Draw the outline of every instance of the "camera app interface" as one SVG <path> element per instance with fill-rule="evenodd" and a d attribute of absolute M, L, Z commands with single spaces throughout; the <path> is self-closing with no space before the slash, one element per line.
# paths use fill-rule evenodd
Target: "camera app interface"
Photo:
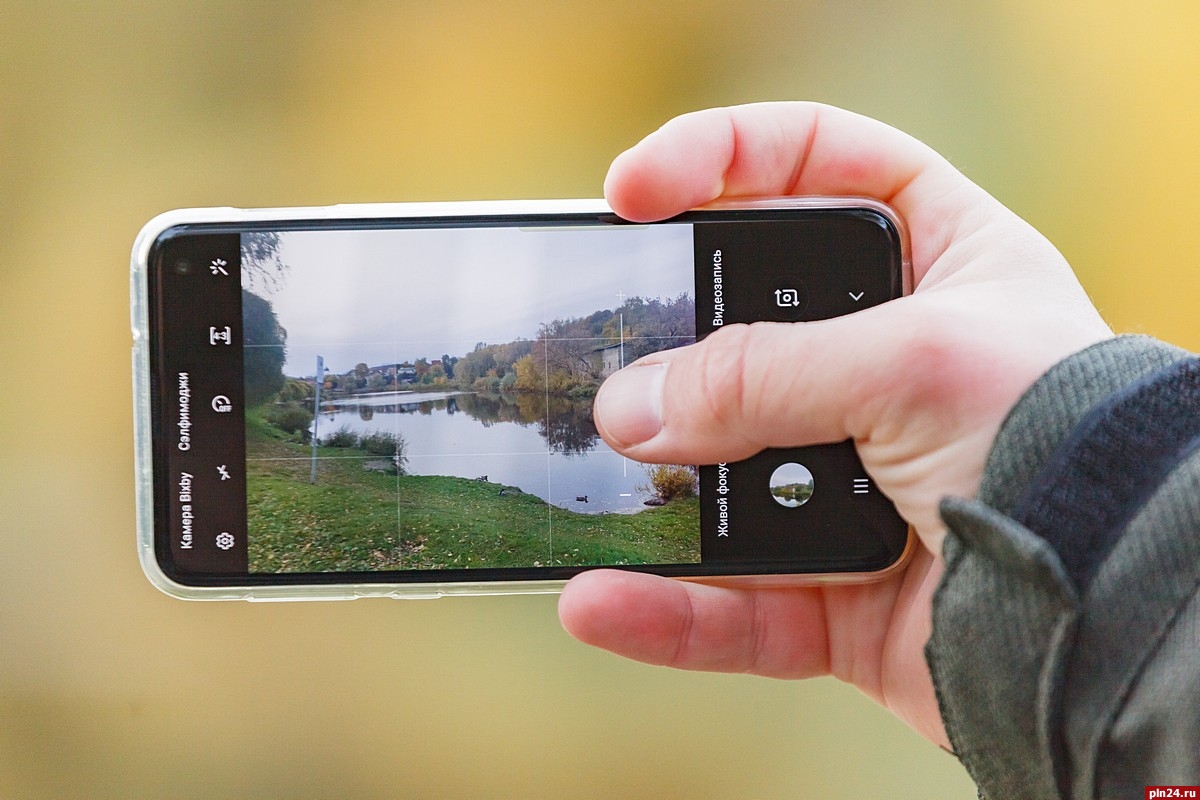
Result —
<path fill-rule="evenodd" d="M 868 213 L 794 213 L 637 226 L 597 220 L 456 225 L 452 220 L 365 227 L 184 231 L 165 240 L 159 258 L 159 433 L 167 469 L 157 473 L 165 552 L 178 575 L 217 581 L 240 575 L 266 582 L 355 574 L 370 582 L 403 572 L 409 581 L 435 581 L 500 569 L 499 579 L 556 578 L 593 566 L 645 568 L 673 575 L 878 570 L 900 557 L 908 528 L 866 475 L 851 443 L 769 450 L 738 463 L 644 465 L 617 455 L 598 435 L 591 407 L 605 378 L 646 354 L 686 345 L 740 321 L 808 322 L 858 311 L 901 293 L 895 231 Z"/>
<path fill-rule="evenodd" d="M 305 231 L 242 234 L 241 250 L 248 565 L 250 572 L 377 571 L 684 563 L 700 561 L 698 471 L 690 465 L 645 466 L 617 455 L 600 439 L 592 418 L 592 400 L 605 377 L 645 354 L 694 342 L 696 333 L 691 226 L 688 225 Z"/>

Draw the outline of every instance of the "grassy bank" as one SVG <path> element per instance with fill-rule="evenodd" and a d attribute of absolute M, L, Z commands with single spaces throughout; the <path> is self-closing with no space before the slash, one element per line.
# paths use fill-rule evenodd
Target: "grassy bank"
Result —
<path fill-rule="evenodd" d="M 388 475 L 362 466 L 380 458 L 349 448 L 318 448 L 318 480 L 310 483 L 311 448 L 286 439 L 259 419 L 247 418 L 250 570 L 272 572 L 551 566 L 683 562 L 699 560 L 698 501 L 693 498 L 634 514 L 586 515 L 550 506 L 538 497 L 492 483 L 446 476 Z"/>

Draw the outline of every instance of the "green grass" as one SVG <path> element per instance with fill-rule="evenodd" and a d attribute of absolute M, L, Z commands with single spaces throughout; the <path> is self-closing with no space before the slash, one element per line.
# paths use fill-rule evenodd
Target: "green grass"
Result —
<path fill-rule="evenodd" d="M 682 500 L 635 514 L 585 515 L 551 506 L 535 496 L 511 490 L 502 495 L 498 484 L 447 476 L 399 476 L 363 469 L 363 461 L 380 459 L 355 449 L 318 447 L 318 479 L 310 483 L 311 449 L 280 436 L 270 426 L 247 417 L 250 570 L 256 572 L 297 572 L 551 566 L 572 566 L 691 562 L 699 561 L 698 500 Z"/>

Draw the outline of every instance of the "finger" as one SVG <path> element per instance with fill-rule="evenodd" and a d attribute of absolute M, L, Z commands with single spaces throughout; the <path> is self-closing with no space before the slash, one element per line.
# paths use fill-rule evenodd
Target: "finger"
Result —
<path fill-rule="evenodd" d="M 957 194 L 969 191 L 979 202 L 988 197 L 934 151 L 912 137 L 877 121 L 844 110 L 813 103 L 765 103 L 695 112 L 672 120 L 613 161 L 604 188 L 610 205 L 621 215 L 638 222 L 662 219 L 722 197 L 801 195 L 856 195 L 872 197 L 894 205 L 913 232 L 914 260 L 918 280 L 951 238 L 946 228 L 960 219 L 962 210 L 972 205 Z"/>
<path fill-rule="evenodd" d="M 829 674 L 829 655 L 822 596 L 819 589 L 771 590 L 738 590 L 670 580 L 659 576 L 611 570 L 599 570 L 582 573 L 568 583 L 559 601 L 559 615 L 565 630 L 581 641 L 642 662 L 685 669 L 725 672 L 744 672 L 779 677 L 798 678 Z"/>
<path fill-rule="evenodd" d="M 862 445 L 871 441 L 881 420 L 914 418 L 921 404 L 932 400 L 921 393 L 937 391 L 945 425 L 956 423 L 954 402 L 961 400 L 967 413 L 979 387 L 996 383 L 979 359 L 964 358 L 954 351 L 966 348 L 953 315 L 932 316 L 922 327 L 906 323 L 905 305 L 914 299 L 905 298 L 851 316 L 801 324 L 767 323 L 727 326 L 694 345 L 654 354 L 607 378 L 595 399 L 595 418 L 599 431 L 614 448 L 636 460 L 661 463 L 713 463 L 743 459 L 765 448 L 803 446 L 855 439 Z"/>

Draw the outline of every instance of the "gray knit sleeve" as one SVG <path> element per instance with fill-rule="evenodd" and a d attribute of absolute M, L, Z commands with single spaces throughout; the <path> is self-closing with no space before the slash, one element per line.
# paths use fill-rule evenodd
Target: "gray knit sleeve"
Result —
<path fill-rule="evenodd" d="M 1188 358 L 1188 353 L 1144 337 L 1124 337 L 1099 344 L 1060 363 L 1031 388 L 1005 421 L 989 459 L 978 500 L 947 498 L 941 510 L 950 532 L 945 545 L 946 571 L 934 600 L 933 633 L 926 650 L 948 734 L 955 750 L 987 799 L 1139 797 L 1145 784 L 1200 783 L 1200 659 L 1195 655 L 1200 639 L 1200 457 L 1184 446 L 1159 481 L 1122 516 L 1119 536 L 1099 537 L 1107 544 L 1080 570 L 1072 539 L 1056 535 L 1069 521 L 1046 517 L 1045 508 L 1071 509 L 1070 500 L 1095 504 L 1096 491 L 1073 494 L 1071 447 L 1086 448 L 1099 411 L 1112 398 L 1144 384 L 1156 389 L 1158 377 Z M 1055 505 L 1030 503 L 1030 492 L 1061 480 Z M 1121 486 L 1122 469 L 1110 470 L 1113 486 Z M 1200 414 L 1200 408 L 1179 407 L 1177 413 Z"/>

